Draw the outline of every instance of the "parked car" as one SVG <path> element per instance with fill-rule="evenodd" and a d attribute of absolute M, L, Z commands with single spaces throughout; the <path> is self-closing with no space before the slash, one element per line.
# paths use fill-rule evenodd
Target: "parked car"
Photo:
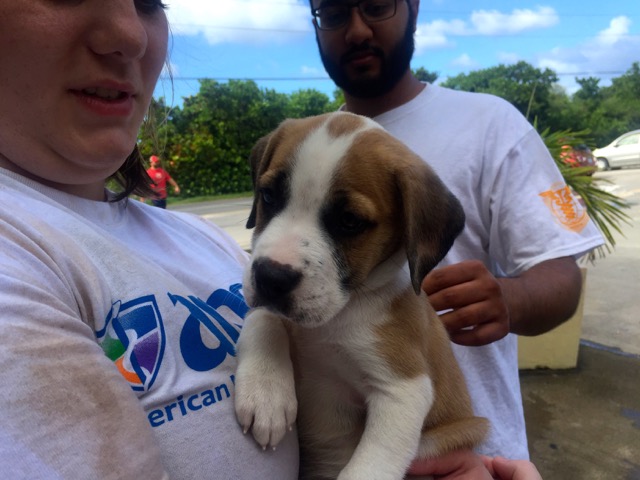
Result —
<path fill-rule="evenodd" d="M 608 170 L 612 168 L 617 168 L 636 165 L 640 165 L 640 130 L 635 130 L 624 134 L 616 139 L 608 146 L 594 150 L 593 153 L 596 158 L 596 163 L 599 170 Z"/>
<path fill-rule="evenodd" d="M 568 145 L 563 145 L 561 148 L 560 159 L 566 164 L 572 167 L 589 167 L 593 170 L 587 172 L 587 175 L 592 175 L 597 170 L 596 159 L 589 147 L 585 143 L 572 146 Z"/>

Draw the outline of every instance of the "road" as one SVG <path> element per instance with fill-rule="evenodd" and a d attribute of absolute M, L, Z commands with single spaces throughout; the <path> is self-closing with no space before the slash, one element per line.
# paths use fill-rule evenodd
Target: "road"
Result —
<path fill-rule="evenodd" d="M 615 233 L 617 243 L 615 249 L 603 258 L 596 259 L 595 264 L 581 264 L 588 269 L 582 335 L 583 340 L 631 354 L 640 355 L 640 227 L 640 168 L 596 173 L 596 177 L 612 183 L 603 183 L 603 188 L 626 200 L 631 206 L 627 213 L 631 220 L 629 225 L 622 224 L 622 235 Z M 223 200 L 193 204 L 185 204 L 172 208 L 197 214 L 217 224 L 228 232 L 243 248 L 248 249 L 250 245 L 251 232 L 244 227 L 251 208 L 251 198 L 239 198 L 231 200 Z"/>
<path fill-rule="evenodd" d="M 248 250 L 250 246 L 251 235 L 251 231 L 246 229 L 246 224 L 252 204 L 252 198 L 238 198 L 227 200 L 219 200 L 208 202 L 204 202 L 189 204 L 185 204 L 169 207 L 172 209 L 189 212 L 199 215 L 221 227 L 226 231 L 239 243 L 242 248 Z"/>

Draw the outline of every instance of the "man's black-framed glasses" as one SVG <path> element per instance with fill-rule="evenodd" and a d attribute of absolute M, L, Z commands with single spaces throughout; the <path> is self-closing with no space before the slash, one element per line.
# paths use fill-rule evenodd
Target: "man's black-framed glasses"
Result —
<path fill-rule="evenodd" d="M 344 27 L 349 22 L 353 8 L 358 8 L 361 18 L 367 23 L 373 23 L 383 21 L 393 17 L 396 13 L 397 4 L 397 0 L 361 0 L 349 3 L 326 2 L 318 8 L 312 10 L 313 17 L 318 28 L 322 30 L 335 30 Z"/>

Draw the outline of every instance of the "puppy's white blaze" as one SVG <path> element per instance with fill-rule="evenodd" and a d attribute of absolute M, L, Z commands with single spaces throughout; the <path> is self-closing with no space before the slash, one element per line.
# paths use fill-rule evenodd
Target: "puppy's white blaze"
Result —
<path fill-rule="evenodd" d="M 293 217 L 289 207 L 284 212 L 273 218 L 261 234 L 254 249 L 254 256 L 258 257 L 262 256 L 266 256 L 280 263 L 295 266 L 299 266 L 300 262 L 300 246 L 308 243 L 310 235 L 316 227 L 315 223 L 309 219 L 301 218 L 297 221 Z"/>
<path fill-rule="evenodd" d="M 382 128 L 373 121 L 363 122 L 361 127 L 343 135 L 337 137 L 330 134 L 327 123 L 310 133 L 298 150 L 294 172 L 291 185 L 292 198 L 296 199 L 297 204 L 302 210 L 316 209 L 320 208 L 330 188 L 336 169 L 353 143 L 354 137 L 373 126 Z"/>

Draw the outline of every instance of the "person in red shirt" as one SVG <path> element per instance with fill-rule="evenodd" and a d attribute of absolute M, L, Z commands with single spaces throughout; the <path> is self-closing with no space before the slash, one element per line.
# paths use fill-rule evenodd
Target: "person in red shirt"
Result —
<path fill-rule="evenodd" d="M 178 185 L 166 170 L 162 168 L 161 161 L 159 157 L 153 154 L 150 158 L 150 167 L 147 172 L 153 182 L 151 186 L 155 194 L 155 197 L 151 199 L 152 205 L 162 208 L 166 208 L 167 200 L 167 181 L 174 189 L 174 194 L 180 194 L 180 189 Z"/>

